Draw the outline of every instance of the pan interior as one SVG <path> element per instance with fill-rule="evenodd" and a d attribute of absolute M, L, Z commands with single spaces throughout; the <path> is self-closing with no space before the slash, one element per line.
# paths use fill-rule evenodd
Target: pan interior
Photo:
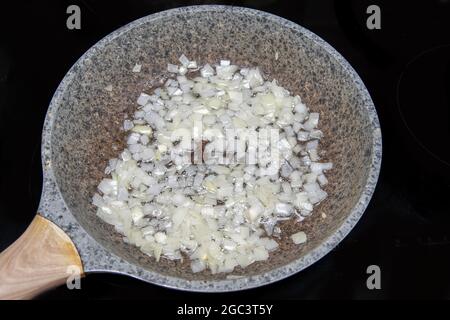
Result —
<path fill-rule="evenodd" d="M 109 159 L 118 155 L 124 146 L 124 133 L 121 129 L 125 115 L 131 115 L 135 107 L 135 102 L 141 91 L 148 91 L 153 81 L 164 75 L 167 63 L 175 63 L 182 53 L 201 64 L 214 63 L 223 58 L 230 59 L 233 63 L 243 66 L 259 66 L 265 74 L 278 80 L 280 84 L 301 97 L 312 110 L 321 114 L 320 127 L 325 135 L 319 146 L 327 152 L 324 161 L 333 161 L 334 169 L 328 173 L 329 183 L 326 189 L 330 196 L 315 209 L 315 213 L 302 223 L 291 223 L 283 226 L 285 236 L 280 242 L 281 248 L 271 254 L 269 260 L 253 264 L 243 270 L 236 270 L 233 274 L 256 275 L 287 264 L 301 257 L 319 245 L 339 228 L 357 202 L 367 181 L 372 157 L 372 135 L 370 121 L 365 108 L 362 94 L 358 91 L 351 73 L 340 65 L 327 51 L 301 32 L 287 27 L 283 20 L 249 11 L 217 10 L 195 11 L 186 10 L 158 16 L 121 33 L 111 41 L 103 42 L 76 64 L 73 80 L 69 82 L 58 107 L 52 131 L 52 160 L 55 176 L 62 194 L 71 212 L 90 235 L 110 251 L 132 263 L 161 274 L 187 279 L 203 280 L 224 279 L 224 274 L 212 275 L 208 271 L 192 274 L 187 260 L 182 263 L 162 259 L 159 263 L 142 253 L 138 249 L 123 242 L 121 236 L 96 216 L 91 200 Z M 308 234 L 308 242 L 303 246 L 293 245 L 287 235 L 301 230 Z M 135 63 L 142 64 L 142 71 L 136 74 L 131 71 Z M 111 84 L 112 91 L 104 90 Z"/>

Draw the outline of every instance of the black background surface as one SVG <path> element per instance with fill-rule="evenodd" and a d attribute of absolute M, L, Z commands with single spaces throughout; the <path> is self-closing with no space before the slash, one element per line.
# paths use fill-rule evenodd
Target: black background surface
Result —
<path fill-rule="evenodd" d="M 82 282 L 82 290 L 70 291 L 62 287 L 47 292 L 39 299 L 94 299 L 125 298 L 218 300 L 223 301 L 229 298 L 317 299 L 324 298 L 390 299 L 395 298 L 450 298 L 450 198 L 449 131 L 450 78 L 450 0 L 410 1 L 306 1 L 248 0 L 244 1 L 217 1 L 212 3 L 237 5 L 255 8 L 284 17 L 309 29 L 327 41 L 345 57 L 361 76 L 373 98 L 381 123 L 383 138 L 383 162 L 378 186 L 371 202 L 362 219 L 350 234 L 335 250 L 303 272 L 277 283 L 260 288 L 231 294 L 197 294 L 165 289 L 123 276 L 108 274 L 89 274 Z M 91 46 L 110 32 L 140 17 L 173 7 L 213 2 L 165 1 L 74 1 L 1 1 L 0 10 L 0 250 L 6 249 L 25 229 L 37 211 L 41 190 L 40 135 L 47 107 L 57 86 L 73 63 Z M 373 263 L 381 267 L 382 290 L 366 289 L 366 268 Z M 66 25 L 66 7 L 75 3 L 81 7 L 81 30 L 67 30 Z M 372 3 L 381 7 L 382 30 L 366 29 L 366 9 Z"/>

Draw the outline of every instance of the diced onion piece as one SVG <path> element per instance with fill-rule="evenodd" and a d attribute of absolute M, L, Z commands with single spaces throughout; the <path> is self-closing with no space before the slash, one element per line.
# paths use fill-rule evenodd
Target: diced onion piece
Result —
<path fill-rule="evenodd" d="M 144 106 L 148 103 L 150 99 L 150 95 L 143 93 L 141 93 L 137 101 L 137 104 L 143 106 Z"/>
<path fill-rule="evenodd" d="M 306 242 L 307 241 L 307 237 L 305 233 L 306 232 L 301 231 L 291 235 L 291 237 L 292 241 L 296 244 L 302 244 Z"/>
<path fill-rule="evenodd" d="M 153 129 L 149 126 L 141 125 L 137 125 L 132 128 L 133 133 L 134 132 L 139 133 L 144 135 L 151 136 L 153 132 Z"/>
<path fill-rule="evenodd" d="M 132 72 L 137 73 L 139 73 L 141 71 L 141 67 L 143 67 L 139 64 L 135 64 L 135 65 L 132 70 Z"/>
<path fill-rule="evenodd" d="M 179 69 L 177 65 L 171 64 L 169 63 L 167 67 L 167 71 L 171 73 L 178 73 Z"/>
<path fill-rule="evenodd" d="M 182 54 L 179 59 L 179 60 L 184 67 L 188 67 L 189 63 L 190 65 L 190 60 L 183 54 Z"/>

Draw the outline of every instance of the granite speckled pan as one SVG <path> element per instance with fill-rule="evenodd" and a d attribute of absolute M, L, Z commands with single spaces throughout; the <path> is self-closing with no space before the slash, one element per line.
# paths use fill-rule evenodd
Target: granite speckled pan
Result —
<path fill-rule="evenodd" d="M 171 10 L 148 16 L 133 22 L 108 35 L 85 53 L 69 71 L 59 86 L 49 107 L 43 131 L 42 154 L 44 186 L 38 214 L 22 237 L 0 255 L 0 298 L 18 298 L 31 297 L 45 289 L 66 282 L 68 265 L 78 265 L 83 274 L 93 272 L 112 272 L 129 275 L 162 286 L 186 290 L 211 292 L 240 290 L 264 285 L 287 277 L 307 267 L 325 255 L 345 237 L 358 221 L 369 202 L 377 181 L 381 159 L 381 136 L 377 115 L 371 99 L 361 79 L 344 58 L 322 39 L 298 25 L 276 16 L 251 9 L 222 6 L 197 6 Z M 163 76 L 168 62 L 175 63 L 182 53 L 202 64 L 215 62 L 222 58 L 227 58 L 242 66 L 260 66 L 266 75 L 278 79 L 281 84 L 295 94 L 299 94 L 311 109 L 321 114 L 321 128 L 325 134 L 321 146 L 327 151 L 325 159 L 334 162 L 334 169 L 327 174 L 330 182 L 326 189 L 330 196 L 316 208 L 315 214 L 303 222 L 281 225 L 285 235 L 302 230 L 308 234 L 308 241 L 304 246 L 293 245 L 287 235 L 281 240 L 280 249 L 271 254 L 268 261 L 255 263 L 243 270 L 236 270 L 232 279 L 223 274 L 213 275 L 205 271 L 193 275 L 187 262 L 156 261 L 140 252 L 137 248 L 123 242 L 120 235 L 97 217 L 90 200 L 103 174 L 108 159 L 116 156 L 124 145 L 124 133 L 120 130 L 125 114 L 132 112 L 139 93 L 149 89 L 155 80 Z M 135 63 L 142 63 L 142 71 L 137 73 L 130 72 Z M 112 91 L 104 90 L 108 85 L 112 85 Z"/>

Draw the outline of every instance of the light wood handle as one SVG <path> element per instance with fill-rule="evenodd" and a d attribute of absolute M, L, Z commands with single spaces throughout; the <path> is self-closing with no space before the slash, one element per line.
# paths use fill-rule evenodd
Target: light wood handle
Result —
<path fill-rule="evenodd" d="M 33 220 L 22 236 L 9 247 L 0 254 L 0 299 L 29 299 L 46 290 L 65 283 L 67 278 L 72 274 L 68 272 L 68 266 L 75 266 L 82 272 L 82 263 L 76 248 L 70 238 L 56 225 L 38 214 Z"/>

